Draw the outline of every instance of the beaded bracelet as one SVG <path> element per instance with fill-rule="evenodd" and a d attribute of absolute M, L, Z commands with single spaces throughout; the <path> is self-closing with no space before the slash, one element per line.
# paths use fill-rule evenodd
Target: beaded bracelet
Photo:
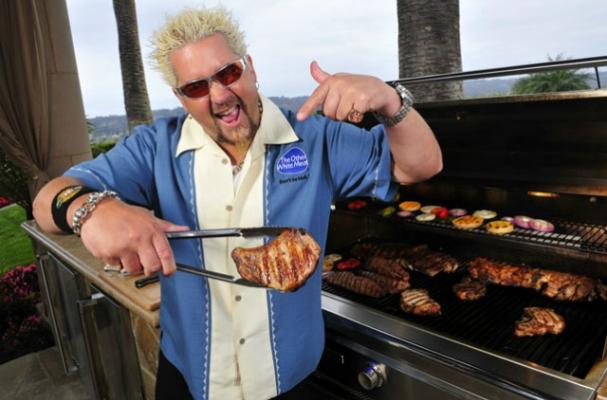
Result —
<path fill-rule="evenodd" d="M 72 228 L 75 234 L 79 236 L 84 222 L 92 213 L 100 202 L 104 200 L 104 199 L 113 198 L 120 200 L 116 192 L 107 190 L 100 192 L 94 192 L 89 194 L 86 202 L 80 207 L 76 210 L 73 216 L 72 221 Z"/>

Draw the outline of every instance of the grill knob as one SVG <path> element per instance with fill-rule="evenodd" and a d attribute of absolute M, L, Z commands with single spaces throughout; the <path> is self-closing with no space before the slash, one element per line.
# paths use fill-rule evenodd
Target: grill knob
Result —
<path fill-rule="evenodd" d="M 370 362 L 365 369 L 358 374 L 358 381 L 361 386 L 366 390 L 370 390 L 381 387 L 387 380 L 386 366 L 382 363 Z"/>

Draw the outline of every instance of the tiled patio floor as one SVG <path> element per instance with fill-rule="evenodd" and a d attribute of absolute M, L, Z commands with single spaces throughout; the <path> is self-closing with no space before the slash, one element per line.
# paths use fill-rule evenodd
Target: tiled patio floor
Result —
<path fill-rule="evenodd" d="M 65 376 L 58 351 L 56 347 L 51 347 L 37 353 L 32 353 L 0 365 L 0 400 L 46 400 L 50 399 L 67 400 L 89 400 L 90 398 L 80 383 L 76 374 Z"/>

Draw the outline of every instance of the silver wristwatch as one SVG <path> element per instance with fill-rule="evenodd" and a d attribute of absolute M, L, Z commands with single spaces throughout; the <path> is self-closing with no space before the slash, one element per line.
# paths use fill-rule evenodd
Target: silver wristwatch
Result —
<path fill-rule="evenodd" d="M 376 119 L 386 127 L 392 127 L 396 125 L 403 120 L 411 109 L 414 101 L 413 95 L 404 86 L 399 83 L 389 84 L 394 88 L 401 99 L 402 105 L 400 109 L 396 114 L 391 117 L 387 117 L 377 112 L 373 113 Z"/>

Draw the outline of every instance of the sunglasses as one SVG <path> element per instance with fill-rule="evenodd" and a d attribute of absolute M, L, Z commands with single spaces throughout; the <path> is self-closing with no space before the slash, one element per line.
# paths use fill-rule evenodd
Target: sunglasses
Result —
<path fill-rule="evenodd" d="M 193 99 L 205 97 L 209 94 L 210 90 L 211 81 L 216 81 L 227 87 L 240 79 L 246 69 L 247 64 L 244 56 L 238 60 L 222 67 L 213 75 L 207 78 L 199 78 L 186 83 L 180 87 L 174 89 L 177 94 Z"/>

